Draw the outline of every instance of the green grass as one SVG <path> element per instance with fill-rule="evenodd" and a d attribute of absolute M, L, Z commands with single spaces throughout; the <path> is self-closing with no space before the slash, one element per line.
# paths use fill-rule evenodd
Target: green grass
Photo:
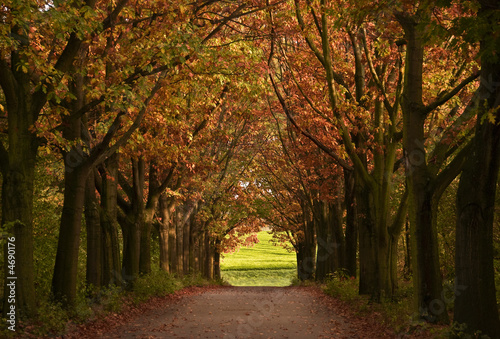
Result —
<path fill-rule="evenodd" d="M 273 237 L 267 232 L 262 230 L 257 236 L 260 242 L 251 247 L 242 247 L 236 252 L 232 254 L 224 254 L 221 265 L 221 274 L 223 279 L 233 286 L 288 286 L 296 275 L 296 258 L 295 253 L 291 253 L 280 247 L 268 241 Z"/>

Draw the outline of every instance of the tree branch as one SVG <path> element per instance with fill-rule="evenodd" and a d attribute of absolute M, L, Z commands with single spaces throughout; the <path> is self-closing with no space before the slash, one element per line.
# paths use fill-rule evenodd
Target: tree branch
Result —
<path fill-rule="evenodd" d="M 433 181 L 433 189 L 434 193 L 433 198 L 438 201 L 445 190 L 451 183 L 461 172 L 469 154 L 473 149 L 473 140 L 471 140 L 462 149 L 446 167 L 437 175 Z"/>
<path fill-rule="evenodd" d="M 426 116 L 435 109 L 440 106 L 444 104 L 456 95 L 460 90 L 480 76 L 480 72 L 478 71 L 462 81 L 461 83 L 451 90 L 442 94 L 432 103 L 428 105 L 424 108 L 424 113 Z"/>
<path fill-rule="evenodd" d="M 332 150 L 328 147 L 322 143 L 311 134 L 307 131 L 303 130 L 297 123 L 290 112 L 287 106 L 285 101 L 282 96 L 277 87 L 272 76 L 270 74 L 269 76 L 275 92 L 286 115 L 290 122 L 296 127 L 299 132 L 308 138 L 314 143 L 321 149 L 334 159 L 339 165 L 348 170 L 353 170 L 352 166 L 351 166 L 343 159 Z"/>

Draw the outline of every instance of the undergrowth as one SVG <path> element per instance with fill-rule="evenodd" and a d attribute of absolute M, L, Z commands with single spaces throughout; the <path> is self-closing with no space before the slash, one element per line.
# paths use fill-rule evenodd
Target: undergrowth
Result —
<path fill-rule="evenodd" d="M 406 281 L 400 282 L 398 289 L 390 299 L 385 298 L 380 303 L 371 301 L 369 295 L 359 295 L 358 290 L 359 280 L 332 277 L 321 286 L 325 294 L 332 296 L 347 303 L 356 316 L 368 317 L 379 313 L 382 323 L 392 329 L 398 338 L 451 338 L 451 330 L 448 326 L 430 324 L 414 320 L 414 313 L 412 308 L 413 300 L 413 290 L 411 281 Z"/>

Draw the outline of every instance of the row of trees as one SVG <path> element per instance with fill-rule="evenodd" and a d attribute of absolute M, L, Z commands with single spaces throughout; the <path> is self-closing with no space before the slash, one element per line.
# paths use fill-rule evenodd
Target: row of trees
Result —
<path fill-rule="evenodd" d="M 440 7 L 433 2 L 390 4 L 384 2 L 353 5 L 347 2 L 294 2 L 293 24 L 271 12 L 269 16 L 273 40 L 269 50 L 270 80 L 290 126 L 288 141 L 283 142 L 283 156 L 296 171 L 295 184 L 281 182 L 281 186 L 295 202 L 307 257 L 313 258 L 317 246 L 316 277 L 323 278 L 328 254 L 334 254 L 338 262 L 326 268 L 333 272 L 344 259 L 343 266 L 351 275 L 355 272 L 349 257 L 357 250 L 351 236 L 359 231 L 359 291 L 379 300 L 382 294 L 391 298 L 397 285 L 397 264 L 398 244 L 407 214 L 410 222 L 412 267 L 416 312 L 427 321 L 448 322 L 442 280 L 436 222 L 439 201 L 445 190 L 463 170 L 457 195 L 456 284 L 455 322 L 469 324 L 469 330 L 479 329 L 493 336 L 497 335 L 499 327 L 493 268 L 493 225 L 498 149 L 498 58 L 495 51 L 500 41 L 491 37 L 498 14 L 498 5 L 491 2 L 444 4 Z M 333 177 L 340 183 L 343 171 L 344 193 L 328 197 L 321 190 Z M 334 230 L 340 225 L 337 199 L 343 199 L 346 216 L 344 239 Z M 297 141 L 307 139 L 329 156 L 330 161 L 321 160 Z M 319 174 L 325 166 L 337 168 L 323 173 Z M 305 178 L 323 181 L 305 184 Z M 282 208 L 282 217 L 291 215 Z M 326 189 L 330 194 L 336 190 Z"/>
<path fill-rule="evenodd" d="M 11 2 L 2 6 L 1 109 L 0 159 L 2 178 L 2 228 L 16 237 L 16 268 L 12 271 L 4 259 L 4 313 L 8 308 L 9 276 L 17 276 L 16 306 L 23 316 L 36 313 L 33 249 L 33 190 L 39 158 L 52 160 L 64 193 L 52 285 L 53 298 L 70 307 L 77 297 L 79 248 L 86 247 L 86 283 L 97 288 L 112 284 L 131 287 L 138 275 L 151 272 L 151 241 L 159 240 L 159 266 L 166 271 L 179 274 L 200 273 L 209 278 L 220 276 L 220 254 L 233 249 L 262 224 L 271 225 L 279 242 L 289 242 L 297 254 L 298 278 L 323 280 L 331 274 L 359 275 L 359 292 L 379 301 L 395 294 L 398 282 L 398 255 L 403 237 L 406 252 L 411 251 L 416 316 L 433 322 L 448 322 L 439 258 L 438 205 L 447 187 L 461 175 L 457 194 L 455 320 L 494 336 L 499 330 L 493 263 L 493 233 L 495 196 L 498 171 L 498 104 L 500 78 L 497 53 L 499 40 L 495 34 L 499 7 L 495 1 L 462 2 L 358 1 L 355 6 L 348 1 L 216 1 L 178 2 L 121 0 L 113 4 L 95 1 L 49 2 Z M 83 217 L 87 243 L 80 244 Z M 411 234 L 402 235 L 407 218 Z"/>
<path fill-rule="evenodd" d="M 172 6 L 162 1 L 124 1 L 113 4 L 95 1 L 49 2 L 10 2 L 2 6 L 2 57 L 0 62 L 2 95 L 2 135 L 0 151 L 2 170 L 2 223 L 4 230 L 16 238 L 16 270 L 4 269 L 6 285 L 11 275 L 17 277 L 16 305 L 21 315 L 32 315 L 36 308 L 33 259 L 33 188 L 37 157 L 57 152 L 53 160 L 64 163 L 62 183 L 64 198 L 60 220 L 59 240 L 52 282 L 52 296 L 66 305 L 72 305 L 76 297 L 78 258 L 82 220 L 84 214 L 87 234 L 87 282 L 96 287 L 117 283 L 131 284 L 140 272 L 147 273 L 151 267 L 149 250 L 151 229 L 156 225 L 161 236 L 162 267 L 174 271 L 187 271 L 188 256 L 198 247 L 200 253 L 211 253 L 215 241 L 209 231 L 210 217 L 199 221 L 193 232 L 185 231 L 195 220 L 191 217 L 204 208 L 202 202 L 210 203 L 232 190 L 239 175 L 243 175 L 248 155 L 248 138 L 253 137 L 256 118 L 248 114 L 259 79 L 238 65 L 258 66 L 258 55 L 250 55 L 245 41 L 226 47 L 234 38 L 227 23 L 260 9 L 259 3 L 178 2 Z M 4 310 L 8 309 L 8 288 L 4 288 Z M 193 244 L 187 240 L 201 234 Z"/>

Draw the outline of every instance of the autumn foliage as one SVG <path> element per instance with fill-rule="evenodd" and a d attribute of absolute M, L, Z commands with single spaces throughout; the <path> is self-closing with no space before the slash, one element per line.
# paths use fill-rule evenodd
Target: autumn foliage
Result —
<path fill-rule="evenodd" d="M 15 271 L 4 256 L 3 315 L 14 305 L 19 319 L 34 319 L 42 299 L 61 303 L 66 309 L 74 309 L 86 288 L 99 290 L 114 286 L 132 291 L 138 278 L 159 269 L 180 276 L 200 274 L 209 279 L 220 278 L 220 255 L 256 241 L 255 232 L 269 226 L 277 243 L 296 253 L 298 279 L 324 282 L 334 277 L 358 277 L 359 291 L 379 303 L 396 297 L 403 272 L 413 281 L 415 319 L 449 324 L 448 302 L 443 301 L 443 270 L 469 288 L 454 305 L 455 321 L 467 324 L 466 333 L 481 331 L 493 337 L 500 331 L 495 294 L 495 197 L 499 163 L 498 112 L 498 4 L 493 1 L 303 1 L 259 0 L 237 1 L 86 1 L 8 1 L 0 6 L 0 162 L 2 189 L 2 240 L 7 251 L 11 237 L 17 243 Z M 443 203 L 456 194 L 456 240 L 440 235 Z M 442 241 L 457 251 L 456 263 L 443 269 Z M 16 301 L 9 301 L 8 281 L 17 277 Z M 470 312 L 466 305 L 475 298 L 486 301 Z M 481 196 L 467 181 L 474 180 L 485 193 Z M 480 267 L 474 274 L 467 271 L 470 265 Z M 43 264 L 37 261 L 41 254 L 48 256 Z M 52 278 L 41 280 L 39 270 Z"/>

